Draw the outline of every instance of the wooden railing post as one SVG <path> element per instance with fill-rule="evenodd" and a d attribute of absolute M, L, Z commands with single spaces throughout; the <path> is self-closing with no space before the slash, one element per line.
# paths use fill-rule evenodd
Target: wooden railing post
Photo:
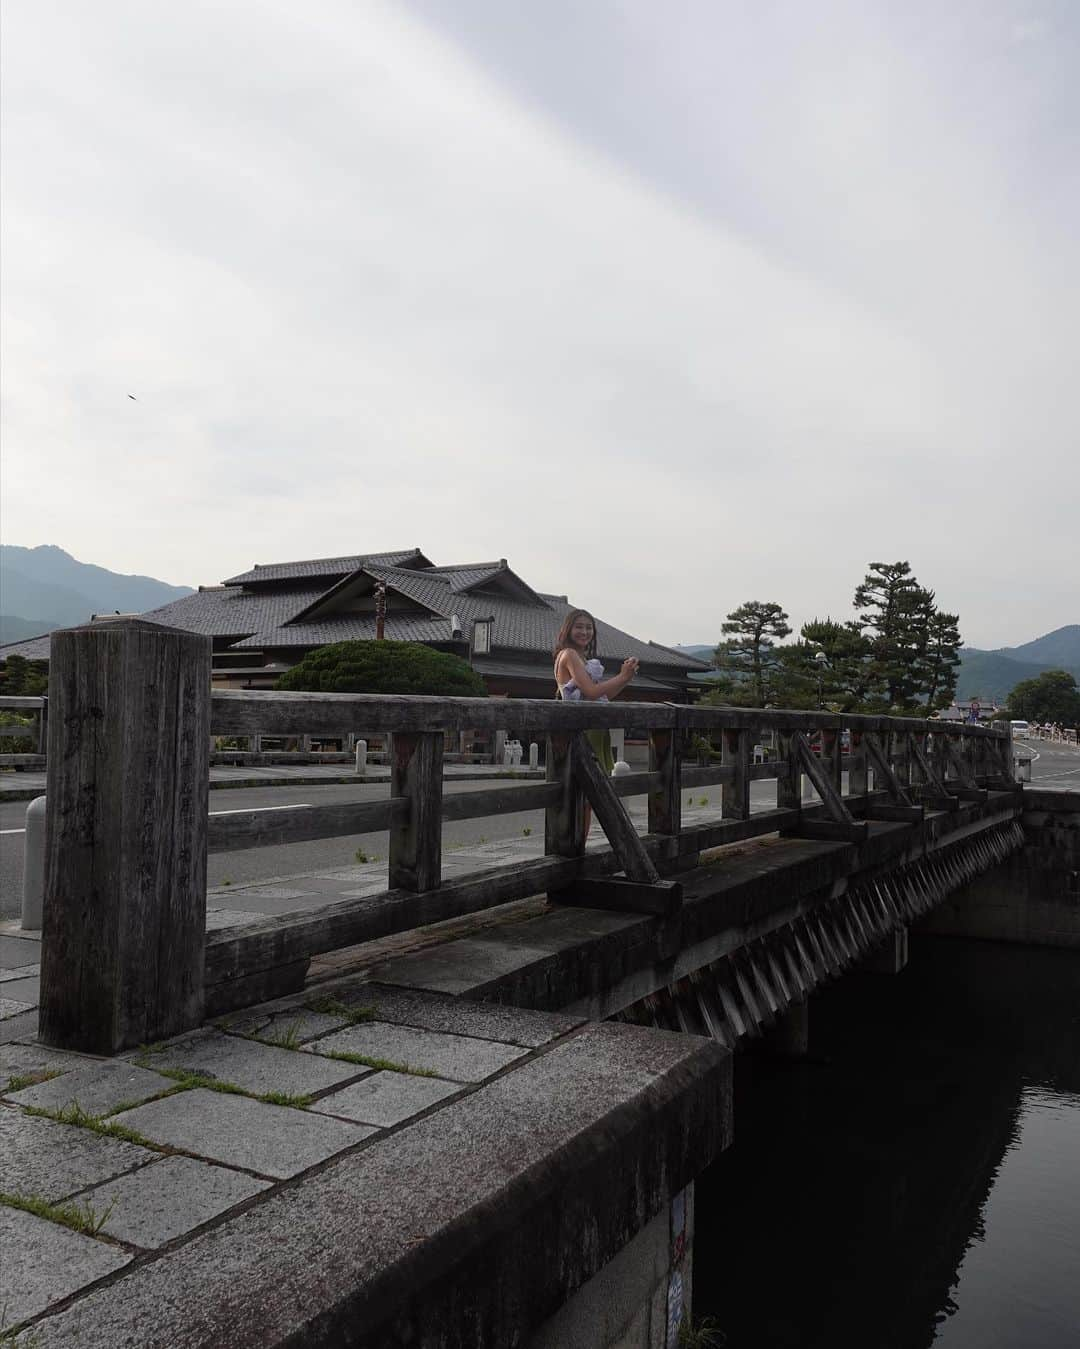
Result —
<path fill-rule="evenodd" d="M 441 880 L 442 801 L 444 732 L 430 732 L 396 732 L 393 737 L 391 760 L 391 796 L 405 798 L 409 808 L 402 818 L 391 826 L 389 845 L 389 886 L 418 892 L 439 888 Z"/>
<path fill-rule="evenodd" d="M 677 840 L 672 852 L 677 851 L 677 842 L 681 829 L 681 763 L 678 752 L 678 731 L 674 728 L 653 728 L 649 734 L 649 770 L 660 774 L 661 782 L 648 796 L 648 832 Z"/>
<path fill-rule="evenodd" d="M 820 732 L 821 742 L 820 766 L 839 797 L 842 793 L 842 744 L 840 732 L 836 729 L 822 728 Z"/>
<path fill-rule="evenodd" d="M 582 856 L 585 850 L 585 799 L 583 791 L 574 776 L 570 748 L 571 734 L 556 732 L 548 735 L 546 751 L 546 781 L 560 784 L 563 792 L 558 803 L 545 809 L 545 855 L 573 858 Z"/>
<path fill-rule="evenodd" d="M 41 755 L 47 755 L 48 721 L 48 696 L 43 696 L 37 718 L 38 726 L 37 753 Z"/>
<path fill-rule="evenodd" d="M 777 809 L 792 809 L 801 811 L 801 764 L 793 733 L 786 729 L 778 729 L 776 734 L 778 751 L 777 802 Z"/>
<path fill-rule="evenodd" d="M 49 742 L 47 773 L 47 831 L 41 969 L 40 1036 L 49 1045 L 107 1055 L 199 1026 L 204 998 L 211 645 L 209 638 L 134 619 L 53 632 L 51 643 Z"/>
<path fill-rule="evenodd" d="M 721 761 L 723 766 L 731 766 L 734 776 L 732 782 L 722 784 L 722 813 L 724 818 L 746 820 L 750 815 L 750 767 L 753 733 L 748 729 L 723 728 L 721 735 Z"/>
<path fill-rule="evenodd" d="M 848 774 L 848 795 L 854 801 L 865 800 L 869 790 L 868 753 L 864 738 L 864 732 L 860 729 L 852 729 L 850 733 L 850 748 Z"/>

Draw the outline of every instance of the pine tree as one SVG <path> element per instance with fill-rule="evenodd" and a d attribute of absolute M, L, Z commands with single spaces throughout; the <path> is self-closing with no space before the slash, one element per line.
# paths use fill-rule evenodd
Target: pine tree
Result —
<path fill-rule="evenodd" d="M 748 601 L 729 613 L 721 631 L 729 637 L 716 648 L 714 659 L 719 670 L 733 679 L 739 691 L 739 701 L 751 706 L 763 707 L 772 701 L 779 665 L 774 642 L 789 635 L 792 630 L 787 622 L 788 615 L 779 604 L 770 602 Z"/>
<path fill-rule="evenodd" d="M 854 594 L 854 609 L 869 612 L 860 625 L 870 640 L 869 703 L 883 710 L 904 709 L 913 705 L 916 685 L 914 666 L 924 647 L 928 604 L 933 606 L 933 594 L 920 587 L 906 560 L 892 563 L 870 562 L 867 575 Z"/>

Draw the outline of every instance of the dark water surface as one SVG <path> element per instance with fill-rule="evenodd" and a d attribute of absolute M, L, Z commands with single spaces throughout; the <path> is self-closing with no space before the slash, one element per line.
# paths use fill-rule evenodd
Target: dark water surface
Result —
<path fill-rule="evenodd" d="M 1080 1349 L 1080 953 L 949 939 L 913 939 L 911 963 L 899 977 L 857 976 L 830 987 L 810 1002 L 811 1055 L 826 1060 L 787 1064 L 741 1054 L 736 1061 L 735 1145 L 697 1182 L 694 1313 L 717 1317 L 728 1349 L 924 1349 Z"/>

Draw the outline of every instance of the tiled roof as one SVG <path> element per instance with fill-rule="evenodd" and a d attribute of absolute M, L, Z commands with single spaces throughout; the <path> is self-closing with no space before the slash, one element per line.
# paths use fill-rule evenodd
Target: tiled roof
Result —
<path fill-rule="evenodd" d="M 344 559 L 322 559 L 263 567 L 247 575 L 270 581 L 277 574 L 278 584 L 246 589 L 244 577 L 188 595 L 143 615 L 148 620 L 219 638 L 233 638 L 229 649 L 307 648 L 338 641 L 374 639 L 375 615 L 359 613 L 317 614 L 314 621 L 291 622 L 332 590 L 346 567 L 386 580 L 389 592 L 385 634 L 389 639 L 444 643 L 451 639 L 451 618 L 456 616 L 467 639 L 476 620 L 493 618 L 492 644 L 494 657 L 530 665 L 536 660 L 547 668 L 555 638 L 570 606 L 565 596 L 537 594 L 538 604 L 496 594 L 476 595 L 454 583 L 508 570 L 504 561 L 433 568 L 417 549 L 405 552 Z M 597 620 L 598 655 L 611 665 L 630 655 L 657 671 L 708 670 L 707 664 L 658 644 L 643 641 L 603 620 Z M 0 660 L 12 652 L 32 658 L 48 658 L 48 636 L 0 648 Z M 425 607 L 430 613 L 395 612 L 395 591 Z M 398 565 L 419 558 L 425 566 Z"/>
<path fill-rule="evenodd" d="M 51 639 L 49 633 L 41 636 L 27 639 L 19 642 L 11 643 L 0 646 L 0 661 L 4 660 L 11 655 L 21 656 L 28 660 L 45 660 L 49 659 L 50 643 Z"/>
<path fill-rule="evenodd" d="M 258 564 L 251 570 L 228 579 L 224 585 L 258 584 L 284 580 L 299 580 L 311 577 L 344 576 L 358 569 L 367 561 L 375 561 L 395 565 L 413 558 L 418 565 L 431 566 L 429 561 L 417 548 L 402 550 L 331 558 L 300 560 L 286 563 Z"/>

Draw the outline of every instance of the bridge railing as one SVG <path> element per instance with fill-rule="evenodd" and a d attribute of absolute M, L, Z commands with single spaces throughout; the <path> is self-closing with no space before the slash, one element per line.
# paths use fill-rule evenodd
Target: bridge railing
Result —
<path fill-rule="evenodd" d="M 52 1044 L 108 1053 L 198 1025 L 205 1013 L 228 1010 L 301 985 L 311 956 L 536 894 L 623 909 L 670 914 L 682 899 L 678 884 L 664 877 L 692 865 L 704 848 L 776 831 L 859 842 L 873 818 L 917 823 L 927 808 L 952 810 L 964 799 L 985 799 L 988 787 L 1013 786 L 1009 730 L 901 718 L 627 702 L 602 703 L 210 690 L 209 640 L 136 620 L 54 633 L 51 666 L 40 1033 Z M 384 800 L 208 815 L 208 754 L 211 735 L 245 735 L 255 728 L 268 735 L 357 728 L 392 735 L 390 791 Z M 389 833 L 388 889 L 384 893 L 206 935 L 206 853 L 385 830 Z M 443 796 L 442 757 L 446 731 L 512 728 L 546 743 L 546 781 Z M 442 822 L 543 808 L 544 856 L 442 881 Z M 617 778 L 604 777 L 583 733 L 620 727 L 649 739 L 649 769 Z M 721 819 L 688 827 L 682 819 L 684 791 L 713 784 L 721 787 Z M 586 803 L 592 806 L 611 846 L 586 853 Z M 776 781 L 776 806 L 751 811 L 752 784 Z M 647 796 L 647 832 L 640 836 L 621 801 Z M 776 758 L 755 764 L 753 750 L 765 727 L 776 741 Z M 719 744 L 719 763 L 690 761 L 703 736 Z M 812 782 L 817 802 L 803 801 L 803 777 Z"/>

